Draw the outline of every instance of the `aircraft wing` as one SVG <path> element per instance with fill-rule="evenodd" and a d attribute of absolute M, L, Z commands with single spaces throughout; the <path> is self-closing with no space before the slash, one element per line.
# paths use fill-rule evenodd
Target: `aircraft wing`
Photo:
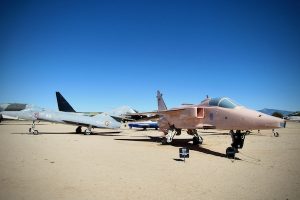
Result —
<path fill-rule="evenodd" d="M 98 128 L 119 128 L 121 124 L 121 123 L 117 121 L 106 113 L 99 114 L 92 117 L 89 116 L 77 115 L 73 113 L 59 112 L 50 112 L 44 111 L 46 112 L 41 112 L 36 115 L 37 120 L 50 121 L 48 122 L 64 123 L 73 125 L 97 127 Z"/>

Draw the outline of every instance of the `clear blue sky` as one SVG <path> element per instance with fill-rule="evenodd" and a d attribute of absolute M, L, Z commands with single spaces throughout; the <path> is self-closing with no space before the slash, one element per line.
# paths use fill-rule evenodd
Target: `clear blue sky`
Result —
<path fill-rule="evenodd" d="M 0 4 L 0 102 L 20 102 L 31 103 L 56 110 L 55 91 L 60 91 L 71 103 L 77 111 L 104 111 L 122 105 L 128 105 L 142 111 L 156 110 L 156 90 L 160 89 L 168 106 L 173 107 L 183 103 L 196 103 L 201 101 L 207 94 L 212 97 L 227 96 L 248 107 L 256 109 L 271 108 L 290 110 L 300 110 L 300 1 L 257 1 L 253 0 L 245 1 L 174 1 L 60 1 L 50 0 L 46 1 L 2 0 Z"/>

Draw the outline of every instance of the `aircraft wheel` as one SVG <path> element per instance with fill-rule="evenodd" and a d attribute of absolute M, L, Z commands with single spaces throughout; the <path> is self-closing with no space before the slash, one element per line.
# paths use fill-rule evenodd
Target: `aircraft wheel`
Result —
<path fill-rule="evenodd" d="M 236 151 L 235 150 L 233 147 L 228 147 L 226 150 L 226 156 L 229 158 L 234 159 Z"/>
<path fill-rule="evenodd" d="M 167 142 L 167 138 L 165 137 L 163 137 L 161 141 L 161 144 L 164 145 L 168 145 L 170 143 Z"/>
<path fill-rule="evenodd" d="M 80 126 L 76 128 L 76 133 L 82 133 L 82 130 Z"/>
<path fill-rule="evenodd" d="M 31 128 L 29 128 L 29 133 L 31 133 Z"/>
<path fill-rule="evenodd" d="M 202 144 L 203 143 L 203 139 L 200 135 L 199 137 L 200 141 L 199 139 L 199 144 Z"/>
<path fill-rule="evenodd" d="M 92 133 L 90 131 L 86 129 L 84 133 L 84 135 L 90 135 Z"/>
<path fill-rule="evenodd" d="M 34 130 L 33 134 L 36 135 L 40 134 L 39 133 L 38 130 Z"/>
<path fill-rule="evenodd" d="M 203 139 L 200 135 L 199 137 L 193 137 L 193 145 L 203 144 L 201 143 L 203 143 Z"/>
<path fill-rule="evenodd" d="M 273 133 L 275 137 L 279 137 L 279 133 L 277 132 L 275 132 Z"/>

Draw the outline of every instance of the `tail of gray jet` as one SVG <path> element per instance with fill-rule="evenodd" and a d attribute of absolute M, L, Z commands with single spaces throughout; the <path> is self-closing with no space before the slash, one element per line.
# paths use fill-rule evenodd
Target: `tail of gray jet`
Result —
<path fill-rule="evenodd" d="M 57 103 L 59 111 L 68 112 L 76 112 L 73 108 L 67 101 L 60 93 L 61 92 L 56 92 Z"/>

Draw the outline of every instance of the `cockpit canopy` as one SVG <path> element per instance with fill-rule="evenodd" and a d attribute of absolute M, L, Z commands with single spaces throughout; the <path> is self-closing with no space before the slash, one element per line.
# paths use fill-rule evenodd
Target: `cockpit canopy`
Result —
<path fill-rule="evenodd" d="M 218 98 L 213 98 L 209 100 L 209 105 L 212 106 L 218 106 L 220 107 L 232 109 L 236 107 L 237 106 L 239 105 L 235 103 L 234 102 L 234 101 L 227 97 L 220 97 Z"/>

